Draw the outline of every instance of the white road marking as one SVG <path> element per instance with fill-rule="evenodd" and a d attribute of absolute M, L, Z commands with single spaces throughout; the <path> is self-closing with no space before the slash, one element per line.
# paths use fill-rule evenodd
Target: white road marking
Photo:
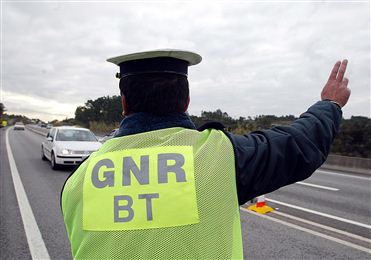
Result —
<path fill-rule="evenodd" d="M 325 186 L 314 184 L 303 182 L 296 182 L 296 184 L 300 184 L 301 185 L 313 187 L 327 190 L 333 191 L 337 191 L 340 189 Z"/>
<path fill-rule="evenodd" d="M 336 172 L 332 172 L 320 170 L 317 170 L 315 171 L 321 174 L 336 175 L 343 177 L 351 178 L 356 179 L 371 181 L 371 176 L 369 177 L 365 177 L 357 176 L 349 174 L 338 173 Z"/>
<path fill-rule="evenodd" d="M 334 219 L 340 221 L 363 227 L 370 229 L 371 229 L 371 225 L 369 225 L 355 221 L 339 217 L 329 214 L 301 207 L 286 203 L 271 199 L 266 198 L 266 201 L 270 201 L 271 202 L 289 207 L 307 212 L 318 215 Z"/>
<path fill-rule="evenodd" d="M 241 210 L 250 214 L 256 215 L 256 216 L 270 220 L 287 226 L 296 229 L 324 238 L 341 244 L 352 248 L 360 250 L 367 253 L 371 254 L 371 249 L 346 241 L 324 234 L 321 233 L 310 229 L 306 228 L 281 220 L 271 217 L 267 215 L 259 214 L 249 210 L 242 207 L 240 207 Z"/>
<path fill-rule="evenodd" d="M 370 239 L 357 235 L 341 230 L 328 226 L 327 226 L 314 222 L 300 218 L 281 212 L 277 211 L 273 211 L 272 214 L 275 214 L 283 216 L 287 218 L 293 219 L 297 221 L 298 221 L 315 226 L 334 232 L 353 238 L 364 241 L 368 243 L 371 243 L 371 239 Z"/>
<path fill-rule="evenodd" d="M 6 132 L 6 146 L 10 168 L 16 195 L 24 227 L 25 232 L 29 247 L 32 259 L 50 259 L 47 249 L 44 243 L 43 239 L 34 216 L 21 180 L 15 162 L 11 149 L 9 142 L 8 132 L 13 128 L 8 128 Z"/>

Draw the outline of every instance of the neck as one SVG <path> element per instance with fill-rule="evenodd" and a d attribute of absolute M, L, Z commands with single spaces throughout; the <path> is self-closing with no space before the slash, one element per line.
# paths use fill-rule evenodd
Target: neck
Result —
<path fill-rule="evenodd" d="M 128 135 L 135 134 L 168 128 L 175 127 L 181 127 L 191 129 L 195 129 L 195 126 L 186 113 L 174 113 L 163 115 L 157 115 L 149 113 L 143 112 L 139 112 L 137 113 L 132 113 L 123 119 L 120 125 L 120 128 L 116 136 L 117 137 Z"/>

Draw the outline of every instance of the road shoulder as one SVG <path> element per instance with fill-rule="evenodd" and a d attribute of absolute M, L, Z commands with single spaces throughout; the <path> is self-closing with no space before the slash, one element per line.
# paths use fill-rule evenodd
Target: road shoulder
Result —
<path fill-rule="evenodd" d="M 0 221 L 0 255 L 2 259 L 30 259 L 31 255 L 29 250 L 26 236 L 23 227 L 22 219 L 20 213 L 11 175 L 7 151 L 6 152 L 5 135 L 6 129 L 2 128 L 0 131 L 0 162 L 1 160 L 0 169 Z"/>

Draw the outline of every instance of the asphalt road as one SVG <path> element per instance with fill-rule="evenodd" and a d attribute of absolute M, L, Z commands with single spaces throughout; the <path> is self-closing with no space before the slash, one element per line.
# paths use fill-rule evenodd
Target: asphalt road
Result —
<path fill-rule="evenodd" d="M 371 182 L 369 177 L 334 173 L 318 172 L 301 184 L 295 184 L 266 195 L 269 200 L 267 203 L 277 209 L 272 213 L 263 216 L 241 209 L 245 259 L 371 259 L 370 220 L 370 215 Z M 51 170 L 49 163 L 41 160 L 41 141 L 45 138 L 28 130 L 22 131 L 9 130 L 9 142 L 17 169 L 38 228 L 41 235 L 41 240 L 45 245 L 48 256 L 52 259 L 71 259 L 69 244 L 61 214 L 59 202 L 60 191 L 72 168 L 56 171 Z M 24 227 L 18 202 L 7 152 L 5 138 L 5 130 L 1 129 L 0 137 L 0 259 L 31 259 L 30 243 L 24 231 L 30 227 Z M 327 189 L 307 185 L 308 183 L 327 187 Z M 25 216 L 29 219 L 30 215 Z"/>

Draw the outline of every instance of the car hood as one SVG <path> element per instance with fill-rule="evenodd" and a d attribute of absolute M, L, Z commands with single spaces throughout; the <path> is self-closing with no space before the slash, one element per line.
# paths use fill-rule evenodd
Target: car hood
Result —
<path fill-rule="evenodd" d="M 102 144 L 99 141 L 95 142 L 77 141 L 55 141 L 55 142 L 59 149 L 66 149 L 76 151 L 94 151 L 99 149 Z"/>

